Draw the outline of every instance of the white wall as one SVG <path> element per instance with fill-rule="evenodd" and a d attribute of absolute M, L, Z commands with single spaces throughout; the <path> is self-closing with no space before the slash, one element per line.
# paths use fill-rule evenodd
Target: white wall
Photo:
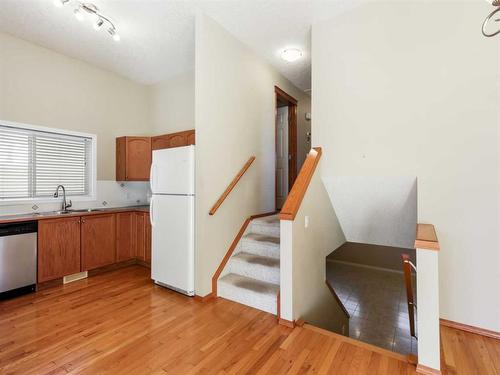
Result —
<path fill-rule="evenodd" d="M 351 242 L 372 244 L 406 248 L 413 248 L 416 234 L 417 214 L 417 183 L 415 177 L 401 176 L 331 176 L 323 179 L 347 240 Z"/>
<path fill-rule="evenodd" d="M 288 320 L 297 320 L 301 318 L 309 323 L 341 333 L 343 325 L 348 333 L 348 319 L 326 285 L 326 256 L 345 242 L 345 236 L 330 201 L 318 169 L 312 179 L 294 221 L 281 220 L 281 238 L 280 257 L 281 261 L 280 278 L 280 290 L 282 318 Z M 304 225 L 307 216 L 309 226 Z"/>
<path fill-rule="evenodd" d="M 194 99 L 194 71 L 190 70 L 171 78 L 166 81 L 156 85 L 151 86 L 151 110 L 152 132 L 156 135 L 175 132 L 194 128 Z"/>
<path fill-rule="evenodd" d="M 97 179 L 102 180 L 113 180 L 115 176 L 115 137 L 125 135 L 148 135 L 151 130 L 150 117 L 149 88 L 121 77 L 115 74 L 0 32 L 0 119 L 3 120 L 72 130 L 97 134 L 98 142 Z"/>
<path fill-rule="evenodd" d="M 324 147 L 323 176 L 418 176 L 418 222 L 435 224 L 440 243 L 440 317 L 500 332 L 500 300 L 496 298 L 500 277 L 500 38 L 487 39 L 480 34 L 481 23 L 492 7 L 485 2 L 456 2 L 451 6 L 442 2 L 386 2 L 364 5 L 333 20 L 314 25 L 312 33 L 313 79 L 313 146 L 319 145 Z"/>
<path fill-rule="evenodd" d="M 211 291 L 211 278 L 239 229 L 248 216 L 274 210 L 275 176 L 275 104 L 274 85 L 277 85 L 301 102 L 305 95 L 284 78 L 273 68 L 214 21 L 201 13 L 196 17 L 195 48 L 195 122 L 197 148 L 196 167 L 197 264 L 196 293 L 203 296 Z M 251 155 L 257 156 L 252 166 L 214 216 L 208 216 L 208 211 Z"/>

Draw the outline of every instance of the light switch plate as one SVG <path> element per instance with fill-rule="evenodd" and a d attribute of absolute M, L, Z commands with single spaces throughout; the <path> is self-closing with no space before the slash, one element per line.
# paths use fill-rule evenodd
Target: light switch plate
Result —
<path fill-rule="evenodd" d="M 304 224 L 305 228 L 308 228 L 309 224 L 309 216 L 305 216 L 305 220 Z"/>

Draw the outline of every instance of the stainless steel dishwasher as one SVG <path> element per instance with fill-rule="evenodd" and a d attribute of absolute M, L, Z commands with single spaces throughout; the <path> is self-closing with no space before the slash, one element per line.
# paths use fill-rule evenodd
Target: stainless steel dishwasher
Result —
<path fill-rule="evenodd" d="M 0 224 L 0 300 L 35 291 L 36 287 L 37 271 L 37 221 Z"/>

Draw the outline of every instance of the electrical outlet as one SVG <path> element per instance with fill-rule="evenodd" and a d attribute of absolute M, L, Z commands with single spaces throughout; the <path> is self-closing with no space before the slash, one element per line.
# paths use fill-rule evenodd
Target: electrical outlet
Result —
<path fill-rule="evenodd" d="M 308 228 L 309 224 L 309 216 L 305 216 L 305 219 L 304 224 L 305 228 Z"/>

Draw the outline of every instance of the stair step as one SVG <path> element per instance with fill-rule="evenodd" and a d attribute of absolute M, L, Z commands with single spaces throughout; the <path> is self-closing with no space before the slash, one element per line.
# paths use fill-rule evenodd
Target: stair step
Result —
<path fill-rule="evenodd" d="M 262 281 L 236 274 L 229 273 L 218 280 L 217 289 L 218 296 L 273 314 L 277 314 L 277 297 L 279 290 L 279 285 Z"/>
<path fill-rule="evenodd" d="M 261 256 L 244 252 L 240 252 L 232 256 L 229 261 L 227 273 L 232 273 L 252 278 L 269 283 L 278 284 L 280 283 L 280 259 Z"/>
<path fill-rule="evenodd" d="M 255 233 L 264 235 L 268 235 L 276 237 L 280 237 L 280 222 L 277 214 L 272 216 L 267 216 L 259 218 L 252 220 L 250 229 L 252 233 Z"/>
<path fill-rule="evenodd" d="M 273 258 L 278 259 L 280 258 L 280 238 L 278 237 L 255 233 L 250 233 L 242 237 L 241 244 L 241 252 L 244 252 L 261 256 Z"/>

